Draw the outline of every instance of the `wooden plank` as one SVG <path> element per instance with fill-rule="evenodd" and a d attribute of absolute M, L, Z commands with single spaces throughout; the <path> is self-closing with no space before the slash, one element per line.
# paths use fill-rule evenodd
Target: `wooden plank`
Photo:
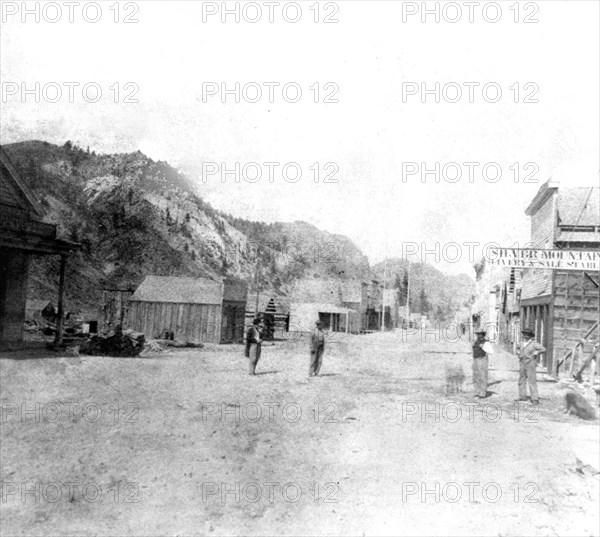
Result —
<path fill-rule="evenodd" d="M 182 320 L 181 329 L 182 339 L 190 340 L 189 329 L 190 331 L 189 314 L 189 304 L 182 304 Z"/>
<path fill-rule="evenodd" d="M 159 335 L 160 338 L 165 337 L 163 332 L 161 323 L 162 307 L 162 303 L 155 303 L 154 306 L 155 311 L 154 320 L 154 332 Z"/>
<path fill-rule="evenodd" d="M 144 332 L 140 328 L 141 323 L 140 310 L 141 303 L 137 302 L 133 302 L 131 305 L 131 310 L 132 322 L 135 331 L 140 332 Z"/>
<path fill-rule="evenodd" d="M 208 311 L 208 315 L 210 331 L 208 335 L 213 343 L 220 343 L 220 323 L 218 323 L 218 318 L 221 317 L 217 315 L 217 308 L 220 306 L 211 305 Z"/>
<path fill-rule="evenodd" d="M 169 305 L 169 310 L 167 313 L 167 317 L 166 319 L 167 323 L 168 328 L 169 326 L 169 331 L 175 333 L 175 324 L 173 321 L 174 318 L 177 318 L 177 304 L 170 302 Z"/>
<path fill-rule="evenodd" d="M 147 302 L 143 302 L 143 308 L 142 313 L 144 321 L 144 333 L 150 338 L 154 338 L 154 335 L 152 331 L 152 326 L 151 319 L 152 311 L 151 304 Z"/>
<path fill-rule="evenodd" d="M 157 319 L 157 314 L 158 304 L 153 302 L 154 303 L 149 303 L 150 313 L 150 331 L 153 335 L 153 337 L 162 337 L 158 334 Z"/>
<path fill-rule="evenodd" d="M 189 315 L 190 329 L 189 333 L 190 340 L 194 340 L 198 338 L 199 329 L 198 318 L 199 312 L 198 314 L 199 305 L 192 304 L 189 308 Z"/>
<path fill-rule="evenodd" d="M 557 363 L 556 370 L 557 375 L 560 367 L 572 354 L 576 352 L 577 349 L 581 343 L 578 341 L 571 351 L 570 351 L 564 356 L 562 360 Z M 587 340 L 592 334 L 596 329 L 598 327 L 599 323 L 597 320 L 592 327 L 586 332 L 582 339 Z M 572 371 L 572 366 L 569 370 Z M 573 363 L 572 361 L 571 367 Z M 572 374 L 572 372 L 569 373 Z"/>
<path fill-rule="evenodd" d="M 200 336 L 204 340 L 208 342 L 213 342 L 213 328 L 211 325 L 211 311 L 212 305 L 202 305 L 200 309 Z"/>
<path fill-rule="evenodd" d="M 175 330 L 178 338 L 185 339 L 186 339 L 184 335 L 183 334 L 183 313 L 184 305 L 182 304 L 178 304 L 177 307 L 176 328 Z"/>
<path fill-rule="evenodd" d="M 213 318 L 211 314 L 214 307 L 213 305 L 203 305 L 203 325 L 202 330 L 203 338 L 207 341 L 214 342 L 214 336 L 215 328 L 213 324 Z"/>
<path fill-rule="evenodd" d="M 210 307 L 212 306 L 206 305 L 202 305 L 201 310 L 201 327 L 200 336 L 203 340 L 201 341 L 212 342 L 212 337 L 210 324 Z"/>
<path fill-rule="evenodd" d="M 129 324 L 136 332 L 140 332 L 138 318 L 139 302 L 131 302 L 129 305 Z"/>
<path fill-rule="evenodd" d="M 152 307 L 152 303 L 146 302 L 144 305 L 144 313 L 143 311 L 145 322 L 145 332 L 149 338 L 154 338 L 152 323 L 152 318 L 153 312 Z"/>
<path fill-rule="evenodd" d="M 198 341 L 200 333 L 201 327 L 201 305 L 194 304 L 190 306 L 191 308 L 191 317 L 192 323 L 191 340 Z"/>

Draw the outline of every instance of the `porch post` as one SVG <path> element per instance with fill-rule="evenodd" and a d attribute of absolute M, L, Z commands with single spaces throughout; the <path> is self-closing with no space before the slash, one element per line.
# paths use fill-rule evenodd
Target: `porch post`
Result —
<path fill-rule="evenodd" d="M 62 254 L 61 257 L 59 277 L 59 284 L 58 305 L 56 331 L 54 345 L 57 348 L 61 346 L 63 342 L 64 322 L 64 306 L 65 284 L 65 276 L 66 270 L 67 254 Z"/>

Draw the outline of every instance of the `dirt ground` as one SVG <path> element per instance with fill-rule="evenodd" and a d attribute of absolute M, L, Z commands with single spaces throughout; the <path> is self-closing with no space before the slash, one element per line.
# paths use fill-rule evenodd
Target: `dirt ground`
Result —
<path fill-rule="evenodd" d="M 599 534 L 599 421 L 588 422 L 563 413 L 562 392 L 555 383 L 540 382 L 541 406 L 537 411 L 528 402 L 516 408 L 517 359 L 503 352 L 492 355 L 489 398 L 481 401 L 472 399 L 469 342 L 425 342 L 398 332 L 360 336 L 343 336 L 327 345 L 321 377 L 308 379 L 307 340 L 265 345 L 256 377 L 250 377 L 241 345 L 212 346 L 199 350 L 175 349 L 141 358 L 68 357 L 33 351 L 5 353 L 0 360 L 2 521 L 0 535 L 56 536 L 333 535 L 587 536 Z M 445 364 L 462 364 L 467 377 L 463 393 L 445 395 Z"/>

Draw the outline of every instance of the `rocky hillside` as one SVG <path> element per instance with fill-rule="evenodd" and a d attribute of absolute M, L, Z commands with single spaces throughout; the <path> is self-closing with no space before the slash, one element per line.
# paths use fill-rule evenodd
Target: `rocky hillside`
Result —
<path fill-rule="evenodd" d="M 6 145 L 5 149 L 46 210 L 45 220 L 57 224 L 62 238 L 82 243 L 82 249 L 73 256 L 69 266 L 67 299 L 70 307 L 88 309 L 99 303 L 102 288 L 136 288 L 146 275 L 195 276 L 219 277 L 226 275 L 243 278 L 254 286 L 255 271 L 258 266 L 260 287 L 284 294 L 294 279 L 305 276 L 314 277 L 368 278 L 370 274 L 368 259 L 348 238 L 324 232 L 305 222 L 267 224 L 237 219 L 216 210 L 203 201 L 188 178 L 164 162 L 156 162 L 141 153 L 100 155 L 77 147 L 68 142 L 63 147 L 37 141 Z M 39 257 L 32 267 L 30 297 L 56 299 L 57 260 L 51 257 Z"/>
<path fill-rule="evenodd" d="M 410 307 L 412 312 L 416 313 L 421 312 L 428 315 L 432 319 L 441 322 L 454 320 L 457 314 L 461 314 L 461 320 L 466 319 L 464 311 L 468 312 L 475 294 L 475 281 L 466 274 L 453 275 L 445 274 L 428 264 L 424 263 L 410 263 Z M 386 288 L 398 288 L 400 295 L 401 303 L 405 305 L 408 273 L 408 262 L 403 259 L 394 258 L 386 260 L 385 267 L 383 262 L 373 266 L 373 272 L 377 278 L 382 280 L 387 273 Z"/>

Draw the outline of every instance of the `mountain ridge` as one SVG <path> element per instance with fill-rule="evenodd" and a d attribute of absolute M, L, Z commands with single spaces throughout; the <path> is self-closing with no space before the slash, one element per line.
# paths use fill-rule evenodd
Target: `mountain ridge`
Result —
<path fill-rule="evenodd" d="M 227 276 L 245 279 L 253 289 L 257 270 L 261 293 L 270 290 L 275 295 L 288 295 L 295 279 L 309 277 L 369 280 L 374 274 L 367 258 L 349 237 L 321 230 L 306 221 L 265 223 L 236 218 L 213 207 L 202 199 L 190 178 L 163 161 L 154 161 L 139 151 L 131 153 L 100 154 L 80 148 L 69 142 L 60 147 L 37 139 L 3 146 L 40 202 L 45 212 L 44 220 L 57 225 L 60 237 L 81 243 L 81 250 L 70 257 L 67 299 L 73 308 L 88 309 L 98 306 L 103 288 L 136 288 L 146 275 L 222 278 Z M 58 260 L 40 257 L 33 265 L 29 297 L 49 298 L 54 292 Z"/>

